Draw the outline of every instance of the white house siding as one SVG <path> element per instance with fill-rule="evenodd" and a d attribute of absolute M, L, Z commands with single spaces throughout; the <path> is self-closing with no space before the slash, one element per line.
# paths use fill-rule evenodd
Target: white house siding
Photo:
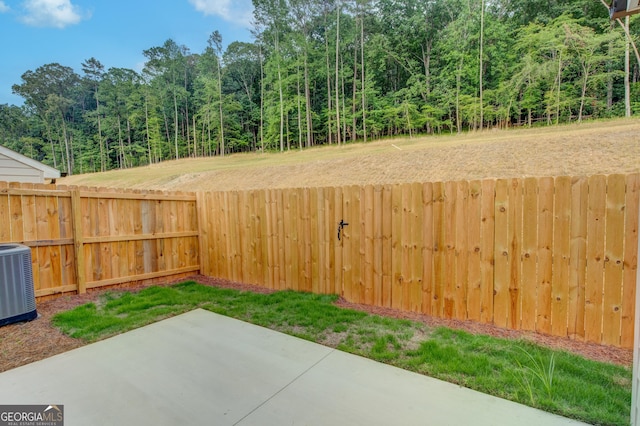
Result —
<path fill-rule="evenodd" d="M 44 183 L 44 175 L 43 171 L 31 167 L 25 164 L 8 157 L 0 153 L 0 181 L 33 183 Z"/>

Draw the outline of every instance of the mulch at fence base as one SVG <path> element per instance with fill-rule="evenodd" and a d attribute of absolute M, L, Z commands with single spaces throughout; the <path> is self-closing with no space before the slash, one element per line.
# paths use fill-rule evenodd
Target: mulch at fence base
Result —
<path fill-rule="evenodd" d="M 0 328 L 0 372 L 11 369 L 56 355 L 85 345 L 83 341 L 68 337 L 51 325 L 51 318 L 55 313 L 71 309 L 79 305 L 95 300 L 108 289 L 92 291 L 81 295 L 64 296 L 38 304 L 39 319 L 29 322 L 12 324 Z M 374 314 L 397 318 L 402 318 L 420 321 L 431 326 L 443 326 L 463 330 L 477 334 L 486 334 L 498 337 L 527 339 L 542 345 L 575 353 L 590 359 L 628 366 L 632 364 L 633 352 L 629 350 L 593 344 L 527 332 L 501 329 L 495 326 L 463 321 L 440 319 L 418 314 L 397 311 L 392 309 L 353 304 L 339 298 L 336 306 L 359 310 Z M 275 291 L 267 288 L 197 275 L 179 281 L 193 280 L 206 285 L 267 294 Z M 130 291 L 138 291 L 150 285 L 135 285 L 125 288 Z M 170 281 L 159 285 L 171 285 L 177 281 Z"/>

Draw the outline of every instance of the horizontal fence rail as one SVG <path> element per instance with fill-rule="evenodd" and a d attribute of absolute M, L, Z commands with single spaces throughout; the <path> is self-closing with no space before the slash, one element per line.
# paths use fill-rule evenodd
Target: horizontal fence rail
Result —
<path fill-rule="evenodd" d="M 199 235 L 195 195 L 180 193 L 169 194 L 165 193 L 120 192 L 108 190 L 33 184 L 8 184 L 0 181 L 0 243 L 21 243 L 32 249 L 32 266 L 36 296 L 40 298 L 68 292 L 85 292 L 86 289 L 189 274 L 199 270 Z"/>
<path fill-rule="evenodd" d="M 203 274 L 274 288 L 340 294 L 348 301 L 461 320 L 471 320 L 516 329 L 629 348 L 633 345 L 635 287 L 637 264 L 638 217 L 640 174 L 581 177 L 527 178 L 329 188 L 284 189 L 198 193 L 198 210 L 201 227 L 200 245 Z"/>

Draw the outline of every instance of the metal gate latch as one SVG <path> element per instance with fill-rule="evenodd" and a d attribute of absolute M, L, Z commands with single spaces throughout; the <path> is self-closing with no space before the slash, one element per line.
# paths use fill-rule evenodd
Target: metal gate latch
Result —
<path fill-rule="evenodd" d="M 341 220 L 338 225 L 338 239 L 340 242 L 341 238 L 341 233 L 344 227 L 350 225 L 342 219 Z"/>

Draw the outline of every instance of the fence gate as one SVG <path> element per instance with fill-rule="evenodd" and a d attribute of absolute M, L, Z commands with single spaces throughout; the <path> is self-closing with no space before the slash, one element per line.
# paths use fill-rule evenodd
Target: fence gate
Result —
<path fill-rule="evenodd" d="M 340 275 L 336 291 L 347 300 L 356 303 L 388 307 L 392 306 L 391 284 L 392 280 L 392 212 L 400 206 L 392 206 L 392 193 L 390 185 L 378 186 L 367 185 L 363 187 L 352 186 L 336 189 L 335 197 L 336 213 L 333 225 L 334 238 L 336 243 L 336 268 Z"/>

